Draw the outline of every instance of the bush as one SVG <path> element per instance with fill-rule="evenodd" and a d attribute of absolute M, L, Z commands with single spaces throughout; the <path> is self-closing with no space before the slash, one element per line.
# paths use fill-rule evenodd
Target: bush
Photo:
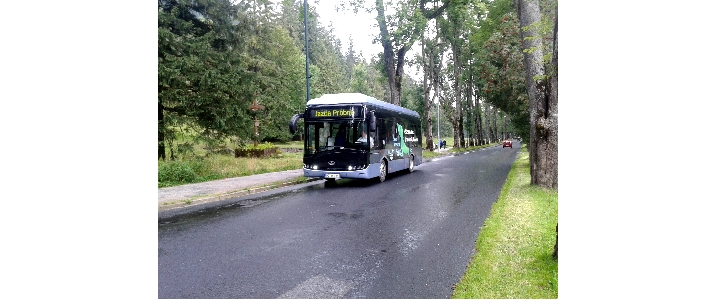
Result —
<path fill-rule="evenodd" d="M 235 157 L 274 157 L 282 153 L 281 152 L 278 147 L 270 143 L 266 143 L 259 144 L 255 147 L 252 145 L 239 148 L 235 148 Z"/>
<path fill-rule="evenodd" d="M 199 166 L 188 162 L 178 161 L 172 161 L 170 162 L 160 163 L 158 167 L 158 182 L 160 187 L 192 182 L 196 180 L 198 176 L 195 168 Z"/>

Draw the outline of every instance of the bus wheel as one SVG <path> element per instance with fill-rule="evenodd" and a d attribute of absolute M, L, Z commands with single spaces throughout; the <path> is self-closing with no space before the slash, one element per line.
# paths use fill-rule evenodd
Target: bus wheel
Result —
<path fill-rule="evenodd" d="M 380 169 L 379 180 L 380 183 L 385 181 L 387 173 L 387 169 L 386 162 L 385 160 L 382 160 L 380 165 Z"/>
<path fill-rule="evenodd" d="M 414 159 L 413 155 L 411 156 L 410 156 L 409 173 L 413 172 L 414 170 Z"/>

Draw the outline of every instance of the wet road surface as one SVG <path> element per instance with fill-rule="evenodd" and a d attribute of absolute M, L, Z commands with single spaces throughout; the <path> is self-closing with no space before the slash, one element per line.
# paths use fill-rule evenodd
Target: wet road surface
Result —
<path fill-rule="evenodd" d="M 256 195 L 220 209 L 208 209 L 200 213 L 158 220 L 158 298 L 450 298 L 453 285 L 460 279 L 473 253 L 473 248 L 480 229 L 500 191 L 520 146 L 512 148 L 493 147 L 450 157 L 443 157 L 416 167 L 414 172 L 390 176 L 384 183 L 356 180 L 340 180 L 336 187 L 319 184 L 291 189 L 281 192 Z"/>

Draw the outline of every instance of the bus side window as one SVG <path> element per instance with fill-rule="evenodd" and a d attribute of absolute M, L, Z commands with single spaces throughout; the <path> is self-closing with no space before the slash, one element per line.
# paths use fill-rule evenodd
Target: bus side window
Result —
<path fill-rule="evenodd" d="M 375 139 L 376 143 L 375 144 L 375 148 L 378 149 L 384 149 L 386 144 L 386 141 L 384 131 L 385 133 L 384 119 L 382 118 L 377 118 L 377 129 L 375 133 L 376 134 Z"/>

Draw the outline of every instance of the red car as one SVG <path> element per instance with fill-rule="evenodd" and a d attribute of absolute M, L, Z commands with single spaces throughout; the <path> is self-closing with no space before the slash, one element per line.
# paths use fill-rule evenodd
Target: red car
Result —
<path fill-rule="evenodd" d="M 502 148 L 508 147 L 512 148 L 512 141 L 510 140 L 505 140 L 504 142 L 503 140 L 502 146 L 503 146 Z"/>

